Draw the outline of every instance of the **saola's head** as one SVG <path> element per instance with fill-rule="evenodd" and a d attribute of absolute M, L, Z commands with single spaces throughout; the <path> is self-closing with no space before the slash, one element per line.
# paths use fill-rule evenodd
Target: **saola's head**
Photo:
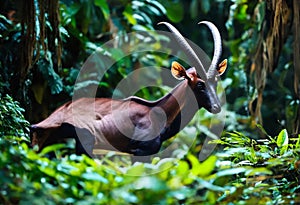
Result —
<path fill-rule="evenodd" d="M 226 61 L 228 60 L 224 60 L 223 62 L 219 64 L 219 66 L 217 70 L 219 73 L 215 78 L 208 78 L 206 82 L 201 78 L 194 67 L 185 70 L 185 68 L 177 62 L 173 62 L 172 64 L 171 71 L 173 75 L 176 79 L 187 79 L 190 86 L 194 93 L 199 106 L 199 107 L 203 107 L 209 111 L 213 113 L 217 113 L 221 111 L 221 106 L 220 101 L 216 93 L 216 89 L 218 80 L 218 76 L 222 74 L 224 71 L 224 66 L 225 68 L 227 63 Z"/>
<path fill-rule="evenodd" d="M 205 24 L 211 31 L 213 36 L 214 42 L 214 53 L 213 58 L 209 67 L 207 71 L 202 64 L 199 58 L 191 47 L 185 39 L 179 32 L 177 29 L 167 22 L 163 22 L 159 23 L 167 26 L 171 31 L 174 35 L 175 40 L 177 41 L 181 48 L 190 60 L 190 65 L 192 65 L 192 68 L 186 69 L 177 62 L 173 62 L 171 70 L 174 77 L 178 79 L 182 79 L 184 78 L 188 80 L 190 86 L 193 90 L 197 99 L 199 106 L 204 108 L 213 113 L 219 113 L 221 110 L 221 104 L 216 92 L 218 80 L 220 75 L 224 73 L 227 67 L 227 60 L 225 59 L 220 63 L 221 52 L 222 48 L 221 37 L 219 32 L 215 25 L 207 21 L 203 21 L 198 24 Z"/>

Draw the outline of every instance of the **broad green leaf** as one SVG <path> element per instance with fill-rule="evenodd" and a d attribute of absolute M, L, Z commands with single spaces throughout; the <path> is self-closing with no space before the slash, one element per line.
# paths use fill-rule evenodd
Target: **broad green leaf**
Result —
<path fill-rule="evenodd" d="M 53 144 L 55 145 L 51 145 L 44 148 L 43 149 L 39 154 L 39 156 L 44 156 L 50 152 L 56 151 L 65 147 L 67 146 L 64 144 Z"/>
<path fill-rule="evenodd" d="M 167 12 L 167 17 L 173 22 L 177 23 L 181 21 L 182 21 L 183 17 L 184 17 L 184 13 L 183 4 L 180 2 L 172 2 L 172 5 L 166 6 Z"/>
<path fill-rule="evenodd" d="M 199 163 L 198 157 L 197 159 L 194 155 L 190 154 L 187 156 L 187 157 L 191 165 L 191 170 L 194 175 L 197 175 L 199 171 L 198 168 L 200 165 L 200 161 Z"/>
<path fill-rule="evenodd" d="M 135 19 L 133 15 L 133 11 L 130 5 L 127 5 L 123 13 L 123 14 L 130 24 L 135 25 L 137 24 L 137 20 Z"/>
<path fill-rule="evenodd" d="M 153 176 L 145 176 L 147 177 L 142 177 L 137 180 L 134 185 L 135 189 L 146 189 L 158 191 L 162 190 L 166 188 L 164 183 L 155 177 Z"/>
<path fill-rule="evenodd" d="M 213 175 L 212 176 L 211 178 L 215 178 L 219 177 L 226 176 L 230 175 L 231 176 L 245 172 L 250 169 L 252 168 L 243 167 L 239 167 L 237 168 L 233 168 L 220 171 Z"/>
<path fill-rule="evenodd" d="M 55 71 L 53 67 L 52 56 L 50 52 L 49 51 L 45 53 L 41 52 L 41 55 L 44 57 L 41 57 L 37 63 L 37 66 L 39 70 L 42 74 L 44 79 L 47 81 L 51 91 L 51 94 L 59 94 L 63 89 L 63 83 L 60 77 Z"/>
<path fill-rule="evenodd" d="M 52 168 L 54 167 L 43 166 L 44 167 L 39 167 L 40 171 L 41 171 L 49 176 L 54 177 L 56 177 L 56 170 Z"/>
<path fill-rule="evenodd" d="M 107 0 L 95 0 L 95 5 L 99 7 L 101 10 L 103 14 L 105 19 L 108 20 L 108 19 L 110 15 L 110 10 L 108 5 L 106 1 Z"/>
<path fill-rule="evenodd" d="M 82 178 L 87 179 L 85 180 L 98 181 L 106 184 L 110 182 L 105 178 L 97 173 L 93 172 L 89 172 L 91 173 L 86 173 L 82 174 Z"/>
<path fill-rule="evenodd" d="M 158 167 L 154 171 L 158 173 L 158 175 L 160 178 L 166 180 L 169 175 L 169 170 L 173 167 L 175 166 L 174 159 L 170 158 L 166 158 L 161 160 L 157 163 L 156 167 Z"/>
<path fill-rule="evenodd" d="M 159 2 L 155 0 L 146 0 L 148 3 L 153 5 L 161 11 L 159 12 L 163 12 L 161 13 L 166 14 L 166 10 L 164 6 Z"/>
<path fill-rule="evenodd" d="M 175 163 L 176 159 L 170 158 L 165 158 L 161 160 L 157 163 L 156 167 L 157 166 L 159 171 L 164 171 L 168 169 L 169 169 L 175 165 Z"/>
<path fill-rule="evenodd" d="M 122 203 L 129 204 L 137 204 L 138 202 L 138 197 L 134 194 L 131 192 L 126 191 L 128 190 L 113 190 L 113 194 L 115 197 L 119 202 L 119 204 L 124 204 Z M 124 202 L 122 202 L 121 203 L 120 198 L 124 200 Z"/>
<path fill-rule="evenodd" d="M 27 155 L 28 159 L 32 160 L 36 160 L 39 159 L 39 155 L 37 155 L 34 151 L 30 150 L 32 151 L 28 151 Z"/>
<path fill-rule="evenodd" d="M 141 176 L 145 174 L 145 167 L 143 163 L 136 163 L 126 171 L 126 174 L 132 176 Z"/>
<path fill-rule="evenodd" d="M 272 175 L 273 173 L 273 172 L 266 168 L 262 167 L 258 168 L 255 168 L 247 170 L 245 173 L 246 176 L 250 176 L 261 175 Z"/>
<path fill-rule="evenodd" d="M 300 134 L 298 134 L 298 138 L 296 143 L 295 148 L 298 148 L 299 150 L 300 146 Z"/>
<path fill-rule="evenodd" d="M 155 157 L 153 158 L 151 163 L 154 165 L 160 162 L 160 158 L 159 157 Z"/>
<path fill-rule="evenodd" d="M 187 162 L 185 161 L 179 161 L 177 166 L 176 167 L 176 172 L 177 170 L 176 174 L 180 176 L 185 176 L 188 172 L 189 174 L 189 166 Z"/>
<path fill-rule="evenodd" d="M 161 11 L 155 7 L 148 5 L 147 8 L 148 11 L 152 11 L 147 13 L 152 13 L 152 15 L 156 15 L 157 16 L 161 15 Z"/>
<path fill-rule="evenodd" d="M 276 142 L 278 147 L 282 147 L 288 145 L 289 141 L 288 134 L 286 129 L 283 129 L 279 134 L 277 137 L 277 141 Z"/>
<path fill-rule="evenodd" d="M 80 171 L 75 167 L 69 164 L 65 163 L 61 163 L 59 164 L 58 164 L 56 168 L 57 170 L 66 174 L 70 175 L 70 174 L 74 176 L 78 173 L 80 173 L 80 174 L 77 175 L 79 176 L 81 175 Z"/>
<path fill-rule="evenodd" d="M 198 180 L 202 186 L 206 187 L 208 189 L 219 192 L 223 192 L 227 190 L 225 187 L 217 186 L 205 180 L 199 178 Z"/>
<path fill-rule="evenodd" d="M 168 180 L 167 184 L 169 185 L 167 186 L 173 189 L 177 189 L 183 186 L 182 179 L 180 176 L 176 176 L 172 177 L 172 178 Z"/>
<path fill-rule="evenodd" d="M 212 173 L 212 172 L 215 168 L 216 163 L 217 159 L 217 157 L 215 156 L 211 156 L 204 161 L 197 167 L 198 171 L 198 175 L 204 177 L 202 176 L 207 176 Z"/>
<path fill-rule="evenodd" d="M 193 197 L 195 194 L 196 190 L 194 189 L 192 189 L 188 187 L 182 186 L 181 188 L 175 191 L 171 192 L 172 197 L 174 197 L 178 200 L 185 200 L 189 198 L 189 197 Z"/>

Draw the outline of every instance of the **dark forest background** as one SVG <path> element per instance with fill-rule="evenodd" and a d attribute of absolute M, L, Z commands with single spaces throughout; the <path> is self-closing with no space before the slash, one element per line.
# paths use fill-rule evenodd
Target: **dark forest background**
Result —
<path fill-rule="evenodd" d="M 269 133 L 275 134 L 283 128 L 287 128 L 293 134 L 299 133 L 299 35 L 298 2 L 288 1 L 208 1 L 116 1 L 31 1 L 27 2 L 6 0 L 1 2 L 1 28 L 0 84 L 1 93 L 9 94 L 19 101 L 26 111 L 25 117 L 31 122 L 36 122 L 48 116 L 54 108 L 71 98 L 76 77 L 85 60 L 94 52 L 97 47 L 114 38 L 133 31 L 164 30 L 156 24 L 161 21 L 167 21 L 174 24 L 186 37 L 194 42 L 208 53 L 212 53 L 213 42 L 208 31 L 197 26 L 198 22 L 202 20 L 212 21 L 219 28 L 222 35 L 224 47 L 223 58 L 229 58 L 229 68 L 224 78 L 228 80 L 226 88 L 227 108 L 231 114 L 228 126 L 232 129 L 248 129 L 252 131 L 256 129 L 256 123 L 262 124 Z M 148 65 L 165 66 L 164 59 L 159 59 L 154 60 L 142 58 L 132 58 L 131 62 L 120 62 L 112 72 L 107 76 L 106 83 L 99 95 L 108 96 L 121 77 L 134 69 Z M 236 124 L 232 123 L 233 118 Z M 147 98 L 150 96 L 141 96 Z"/>

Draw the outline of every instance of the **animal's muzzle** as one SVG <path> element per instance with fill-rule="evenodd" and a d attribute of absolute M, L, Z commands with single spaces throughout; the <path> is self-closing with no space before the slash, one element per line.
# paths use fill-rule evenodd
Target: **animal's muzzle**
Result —
<path fill-rule="evenodd" d="M 217 104 L 213 104 L 211 107 L 210 112 L 214 114 L 216 114 L 220 112 L 221 110 L 221 106 L 220 106 Z"/>

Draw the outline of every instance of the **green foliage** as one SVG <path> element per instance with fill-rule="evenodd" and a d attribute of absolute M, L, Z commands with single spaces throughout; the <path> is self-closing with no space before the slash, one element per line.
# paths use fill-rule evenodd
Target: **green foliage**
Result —
<path fill-rule="evenodd" d="M 247 137 L 241 133 L 235 132 L 226 134 L 218 143 L 223 144 L 225 148 L 225 152 L 218 153 L 217 156 L 220 162 L 220 169 L 230 170 L 238 170 L 239 173 L 232 175 L 224 185 L 234 186 L 236 191 L 232 193 L 225 193 L 221 198 L 221 202 L 230 202 L 242 204 L 250 204 L 254 202 L 260 204 L 274 204 L 283 203 L 285 204 L 294 202 L 296 203 L 300 201 L 299 171 L 299 153 L 300 149 L 299 145 L 300 139 L 300 135 L 290 139 L 286 130 L 284 129 L 275 137 L 268 136 L 269 139 L 255 140 Z"/>
<path fill-rule="evenodd" d="M 258 104 L 258 90 L 264 89 L 263 96 L 263 101 L 261 111 L 265 129 L 274 135 L 280 131 L 284 126 L 290 132 L 295 132 L 294 124 L 297 118 L 299 105 L 299 101 L 293 91 L 292 79 L 294 79 L 294 73 L 292 67 L 292 35 L 287 36 L 288 40 L 284 41 L 282 50 L 279 54 L 278 59 L 272 59 L 279 63 L 267 71 L 265 71 L 269 65 L 256 65 L 254 58 L 265 55 L 262 53 L 258 53 L 259 48 L 258 46 L 268 34 L 269 30 L 275 30 L 270 23 L 269 15 L 270 9 L 267 1 L 234 0 L 229 8 L 229 12 L 228 19 L 226 23 L 226 27 L 228 32 L 228 42 L 226 43 L 231 53 L 229 58 L 230 66 L 228 70 L 227 76 L 234 80 L 231 86 L 227 91 L 228 95 L 235 96 L 234 101 L 227 100 L 230 110 L 234 110 L 240 114 L 246 116 L 252 114 Z M 245 123 L 244 130 L 250 128 L 251 132 L 256 129 L 254 119 L 244 119 L 238 120 Z M 264 49 L 275 50 L 274 48 L 270 48 L 271 45 L 265 45 Z"/>
<path fill-rule="evenodd" d="M 0 69 L 0 92 L 3 92 L 8 90 L 11 89 L 12 85 L 11 86 L 12 81 L 18 78 L 18 73 L 15 71 L 17 70 L 16 65 L 16 58 L 15 54 L 18 53 L 18 48 L 20 43 L 21 31 L 21 27 L 18 23 L 18 25 L 14 25 L 11 21 L 4 16 L 0 14 Z"/>
<path fill-rule="evenodd" d="M 21 114 L 22 109 L 8 95 L 1 100 L 1 115 L 5 110 L 6 116 L 1 119 L 5 119 L 1 125 L 2 136 L 0 140 L 1 155 L 0 160 L 0 203 L 5 204 L 130 204 L 249 204 L 255 202 L 259 204 L 298 203 L 300 199 L 299 170 L 300 135 L 290 138 L 286 130 L 282 130 L 275 138 L 268 135 L 268 139 L 256 140 L 250 138 L 239 132 L 225 133 L 221 139 L 214 142 L 219 144 L 223 149 L 201 162 L 195 155 L 188 153 L 183 156 L 175 158 L 153 158 L 151 162 L 132 162 L 129 156 L 119 156 L 112 152 L 98 159 L 91 159 L 86 156 L 66 155 L 65 151 L 66 145 L 58 144 L 46 147 L 39 153 L 28 147 L 27 143 L 21 141 L 19 137 L 6 138 L 13 135 L 25 136 L 25 134 L 19 127 L 26 127 L 27 123 Z M 54 151 L 57 158 L 47 159 L 47 154 Z M 265 132 L 261 126 L 260 129 Z"/>
<path fill-rule="evenodd" d="M 107 158 L 99 160 L 94 160 L 90 159 L 85 156 L 78 156 L 72 155 L 68 157 L 61 157 L 58 159 L 50 160 L 41 154 L 37 154 L 24 144 L 17 146 L 13 146 L 5 141 L 1 140 L 0 145 L 4 153 L 1 157 L 1 175 L 0 184 L 3 185 L 0 189 L 2 203 L 15 203 L 22 204 L 30 201 L 33 204 L 108 204 L 173 204 L 181 201 L 185 201 L 189 204 L 204 201 L 206 196 L 196 197 L 197 189 L 216 188 L 207 182 L 203 188 L 202 184 L 203 180 L 198 177 L 207 177 L 215 167 L 215 157 L 210 158 L 205 164 L 199 163 L 193 155 L 188 156 L 189 160 L 193 161 L 191 169 L 185 160 L 169 159 L 160 160 L 155 158 L 152 163 L 135 163 L 126 167 L 122 167 L 116 163 Z M 209 170 L 201 169 L 197 166 L 203 166 Z M 158 174 L 154 174 L 148 175 L 147 173 L 154 172 Z M 52 149 L 58 149 L 56 145 Z"/>
<path fill-rule="evenodd" d="M 76 85 L 75 90 L 81 89 L 83 90 L 88 89 L 90 85 L 99 85 L 99 89 L 98 93 L 100 97 L 110 96 L 118 82 L 137 67 L 149 66 L 153 65 L 158 66 L 166 62 L 161 54 L 149 53 L 135 53 L 132 47 L 133 52 L 128 57 L 123 48 L 128 46 L 137 47 L 140 45 L 145 45 L 147 36 L 133 39 L 128 38 L 128 33 L 135 31 L 145 31 L 154 30 L 155 19 L 161 16 L 165 13 L 165 9 L 158 1 L 147 0 L 143 1 L 118 1 L 114 2 L 98 1 L 62 1 L 60 9 L 61 23 L 61 29 L 63 32 L 63 41 L 65 45 L 65 50 L 63 58 L 65 60 L 64 77 L 63 81 L 67 86 L 64 87 L 66 92 L 72 95 L 75 81 L 78 73 L 86 59 L 97 52 L 101 53 L 104 59 L 109 59 L 117 63 L 111 68 L 101 59 L 97 61 L 95 67 L 103 68 L 109 68 L 109 69 L 99 84 L 99 79 L 92 79 L 88 76 L 86 81 Z M 152 45 L 146 44 L 154 47 L 161 47 L 159 43 Z M 153 38 L 159 38 L 151 33 L 147 34 Z M 107 42 L 114 44 L 106 48 L 105 46 Z M 90 75 L 99 76 L 98 72 Z M 76 48 L 73 46 L 76 41 Z M 146 96 L 148 91 L 145 91 Z"/>
<path fill-rule="evenodd" d="M 8 137 L 12 137 L 17 136 L 23 139 L 24 140 L 28 139 L 28 131 L 29 122 L 25 120 L 24 116 L 23 115 L 24 109 L 20 107 L 18 102 L 14 101 L 9 95 L 3 96 L 0 92 L 0 137 L 6 136 Z"/>
<path fill-rule="evenodd" d="M 47 51 L 49 52 L 43 53 L 45 52 L 41 52 L 41 56 L 37 64 L 38 71 L 42 74 L 43 78 L 48 80 L 48 85 L 51 91 L 51 94 L 55 95 L 56 94 L 60 93 L 63 89 L 63 84 L 61 79 L 59 75 L 54 70 L 51 56 L 51 52 Z"/>
<path fill-rule="evenodd" d="M 127 22 L 133 26 L 132 29 L 141 31 L 148 30 L 153 30 L 153 23 L 154 25 L 153 19 L 160 16 L 164 15 L 166 12 L 165 7 L 161 5 L 158 1 L 152 0 L 144 0 L 142 1 L 131 1 L 131 4 L 127 4 L 123 12 L 124 17 L 127 21 Z"/>

